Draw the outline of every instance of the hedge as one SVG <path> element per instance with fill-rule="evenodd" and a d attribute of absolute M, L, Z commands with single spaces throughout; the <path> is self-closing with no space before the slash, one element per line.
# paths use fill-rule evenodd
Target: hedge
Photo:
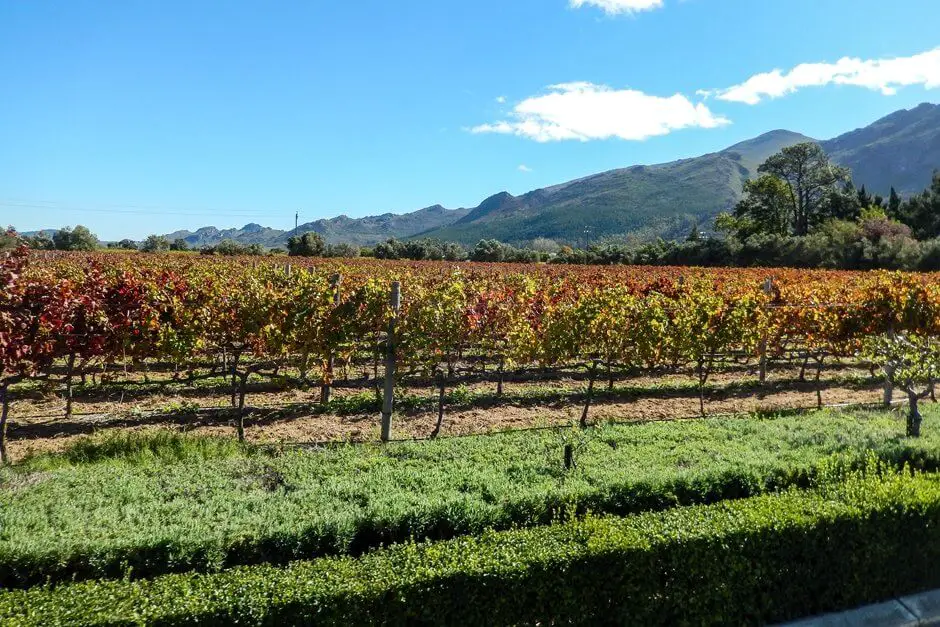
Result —
<path fill-rule="evenodd" d="M 493 528 L 546 525 L 571 510 L 620 515 L 750 496 L 792 485 L 806 487 L 816 465 L 835 451 L 861 459 L 869 448 L 892 462 L 913 460 L 916 466 L 935 469 L 940 461 L 940 412 L 930 408 L 923 439 L 904 439 L 904 423 L 892 414 L 818 414 L 770 419 L 743 418 L 611 427 L 590 430 L 582 446 L 576 440 L 576 469 L 563 471 L 563 437 L 557 432 L 519 433 L 424 443 L 413 443 L 267 455 L 208 448 L 192 457 L 162 443 L 152 461 L 112 459 L 94 463 L 0 470 L 0 587 L 21 587 L 51 581 L 123 576 L 144 577 L 191 570 L 213 572 L 238 565 L 277 563 L 341 554 L 356 555 L 381 545 L 415 539 L 445 539 Z"/>
<path fill-rule="evenodd" d="M 83 624 L 224 625 L 376 624 L 393 625 L 614 624 L 758 624 L 846 608 L 940 585 L 940 482 L 933 476 L 894 475 L 883 477 L 853 477 L 842 486 L 819 492 L 791 492 L 623 518 L 591 518 L 552 526 L 481 534 L 433 543 L 399 545 L 357 558 L 323 558 L 278 568 L 270 565 L 241 567 L 220 573 L 168 575 L 153 580 L 86 582 L 0 593 L 0 623 L 7 626 Z"/>

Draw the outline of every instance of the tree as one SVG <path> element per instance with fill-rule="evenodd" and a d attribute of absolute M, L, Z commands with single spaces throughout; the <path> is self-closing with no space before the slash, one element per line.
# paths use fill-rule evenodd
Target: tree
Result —
<path fill-rule="evenodd" d="M 86 227 L 81 225 L 77 225 L 74 230 L 69 227 L 65 227 L 54 234 L 52 240 L 56 250 L 73 251 L 91 251 L 99 248 L 99 239 Z"/>
<path fill-rule="evenodd" d="M 807 142 L 785 148 L 780 152 L 767 159 L 758 169 L 759 173 L 775 177 L 785 183 L 789 197 L 790 221 L 792 234 L 799 236 L 807 235 L 811 228 L 823 222 L 827 215 L 826 201 L 834 189 L 841 183 L 845 183 L 849 178 L 849 171 L 845 168 L 831 164 L 825 153 L 819 145 L 811 142 Z"/>
<path fill-rule="evenodd" d="M 864 183 L 857 193 L 858 202 L 861 207 L 867 208 L 873 205 L 873 199 L 871 195 L 866 191 L 866 187 Z"/>
<path fill-rule="evenodd" d="M 236 241 L 226 239 L 213 247 L 205 247 L 200 250 L 200 254 L 213 255 L 236 256 L 242 255 L 260 256 L 265 254 L 265 248 L 259 244 L 255 243 L 246 246 Z"/>
<path fill-rule="evenodd" d="M 324 256 L 327 257 L 354 258 L 360 256 L 360 251 L 359 247 L 346 243 L 339 243 L 327 245 L 324 252 Z"/>
<path fill-rule="evenodd" d="M 298 236 L 294 236 L 289 239 L 287 245 L 289 256 L 317 257 L 322 256 L 326 246 L 324 238 L 319 233 L 311 231 Z"/>
<path fill-rule="evenodd" d="M 496 239 L 484 240 L 479 241 L 471 253 L 471 260 L 481 262 L 500 262 L 505 260 L 506 256 L 506 251 L 504 245 Z"/>
<path fill-rule="evenodd" d="M 532 242 L 531 246 L 532 250 L 548 256 L 559 254 L 561 247 L 555 240 L 542 237 L 537 237 Z"/>
<path fill-rule="evenodd" d="M 18 248 L 23 243 L 13 227 L 12 226 L 7 229 L 5 233 L 0 233 L 0 251 L 10 250 Z"/>
<path fill-rule="evenodd" d="M 832 189 L 828 192 L 826 202 L 826 211 L 829 218 L 838 220 L 849 221 L 854 221 L 860 218 L 861 212 L 866 206 L 860 203 L 860 194 L 850 179 L 840 188 Z"/>
<path fill-rule="evenodd" d="M 897 217 L 911 228 L 915 237 L 921 240 L 940 237 L 940 171 L 934 173 L 931 186 L 921 194 L 912 197 L 901 204 Z"/>
<path fill-rule="evenodd" d="M 794 221 L 794 209 L 789 188 L 785 181 L 773 175 L 764 175 L 756 179 L 746 181 L 744 185 L 744 198 L 735 206 L 734 217 L 740 221 L 733 227 L 726 222 L 725 228 L 735 228 L 741 238 L 754 233 L 784 235 L 788 233 Z"/>
<path fill-rule="evenodd" d="M 123 239 L 116 243 L 116 248 L 124 250 L 137 250 L 138 246 L 136 242 L 132 240 L 128 239 Z"/>
<path fill-rule="evenodd" d="M 190 248 L 188 244 L 185 239 L 180 238 L 176 238 L 170 245 L 170 250 L 175 251 L 188 251 Z"/>
<path fill-rule="evenodd" d="M 894 187 L 892 185 L 890 192 L 887 209 L 888 216 L 894 219 L 898 219 L 900 212 L 902 202 Z"/>
<path fill-rule="evenodd" d="M 52 240 L 44 231 L 41 231 L 36 234 L 31 236 L 16 236 L 19 242 L 26 245 L 28 248 L 36 250 L 55 250 L 55 246 Z M 10 232 L 8 229 L 8 236 Z"/>
<path fill-rule="evenodd" d="M 165 236 L 159 235 L 149 235 L 140 247 L 141 252 L 154 253 L 165 252 L 171 249 L 171 243 Z"/>

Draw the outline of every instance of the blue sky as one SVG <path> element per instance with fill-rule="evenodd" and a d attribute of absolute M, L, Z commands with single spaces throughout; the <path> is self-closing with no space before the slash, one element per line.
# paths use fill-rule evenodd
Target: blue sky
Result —
<path fill-rule="evenodd" d="M 607 169 L 699 155 L 779 127 L 824 139 L 864 125 L 894 110 L 940 99 L 940 3 L 935 0 L 786 0 L 457 0 L 256 2 L 69 0 L 0 3 L 0 223 L 27 230 L 84 223 L 106 240 L 211 225 L 230 227 L 252 222 L 290 229 L 297 209 L 302 222 L 343 213 L 354 216 L 413 210 L 427 205 L 473 206 L 500 189 L 518 193 Z"/>

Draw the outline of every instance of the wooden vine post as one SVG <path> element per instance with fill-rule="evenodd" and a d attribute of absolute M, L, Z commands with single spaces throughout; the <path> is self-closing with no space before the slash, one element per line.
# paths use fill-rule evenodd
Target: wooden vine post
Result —
<path fill-rule="evenodd" d="M 767 357 L 767 331 L 766 326 L 761 332 L 761 338 L 759 346 L 759 381 L 762 386 L 766 383 L 767 369 L 768 362 Z M 773 290 L 773 281 L 772 277 L 768 277 L 764 282 L 763 289 L 765 295 L 770 296 Z M 769 310 L 765 304 L 765 312 Z"/>
<path fill-rule="evenodd" d="M 501 355 L 500 358 L 498 370 L 498 375 L 497 388 L 496 393 L 497 397 L 502 397 L 504 392 L 505 364 L 505 356 Z"/>
<path fill-rule="evenodd" d="M 437 369 L 435 373 L 435 383 L 438 388 L 439 393 L 438 404 L 438 415 L 436 424 L 434 429 L 430 435 L 430 439 L 436 439 L 439 435 L 441 430 L 444 417 L 446 390 L 446 379 L 444 373 L 441 369 Z"/>
<path fill-rule="evenodd" d="M 247 381 L 250 375 L 250 369 L 240 373 L 236 373 L 238 380 L 238 396 L 236 420 L 236 431 L 238 442 L 245 442 L 245 423 L 244 419 L 245 411 L 245 402 L 247 387 Z"/>
<path fill-rule="evenodd" d="M 388 333 L 386 343 L 385 368 L 385 378 L 381 422 L 381 438 L 383 442 L 388 442 L 391 438 L 391 421 L 394 404 L 394 390 L 396 363 L 396 357 L 395 336 L 397 319 L 399 314 L 401 298 L 401 285 L 399 281 L 394 281 L 391 285 L 390 305 L 392 310 L 392 316 L 389 322 Z"/>
<path fill-rule="evenodd" d="M 889 361 L 885 366 L 885 376 L 883 392 L 883 404 L 885 408 L 890 408 L 893 402 L 893 383 L 895 372 L 894 365 Z M 889 327 L 887 334 L 890 340 L 894 340 L 896 336 L 894 330 L 893 323 Z"/>
<path fill-rule="evenodd" d="M 65 418 L 71 418 L 73 414 L 73 376 L 76 356 L 74 352 L 69 355 L 67 363 L 67 370 L 65 382 L 66 388 L 66 401 Z"/>
<path fill-rule="evenodd" d="M 321 387 L 320 401 L 322 406 L 330 403 L 331 390 L 335 363 L 335 349 L 331 347 L 328 354 L 324 381 Z M 333 292 L 333 303 L 334 307 L 339 307 L 341 300 L 341 293 L 340 289 L 342 278 L 342 274 L 334 274 L 330 280 L 330 285 Z"/>
<path fill-rule="evenodd" d="M 0 417 L 0 464 L 6 464 L 9 460 L 6 448 L 6 441 L 7 423 L 10 403 L 9 394 L 9 385 L 7 381 L 3 381 L 0 385 L 0 406 L 2 406 Z"/>

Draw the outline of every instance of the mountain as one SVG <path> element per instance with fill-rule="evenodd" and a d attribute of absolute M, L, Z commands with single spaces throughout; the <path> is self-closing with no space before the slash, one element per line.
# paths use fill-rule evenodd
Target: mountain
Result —
<path fill-rule="evenodd" d="M 820 143 L 834 161 L 850 168 L 857 185 L 864 184 L 869 191 L 877 192 L 886 196 L 893 185 L 902 196 L 922 192 L 929 184 L 933 170 L 940 168 L 940 105 L 924 103 L 914 109 L 897 111 L 864 128 L 847 133 L 831 140 Z"/>
<path fill-rule="evenodd" d="M 420 234 L 470 244 L 482 238 L 492 238 L 510 242 L 523 242 L 540 236 L 576 243 L 633 233 L 683 235 L 694 225 L 731 208 L 739 198 L 743 183 L 765 159 L 785 146 L 810 140 L 804 136 L 786 131 L 774 131 L 719 152 L 669 163 L 613 170 L 515 197 L 505 192 L 492 196 L 451 225 Z"/>
<path fill-rule="evenodd" d="M 515 196 L 504 191 L 491 196 L 473 208 L 449 209 L 436 205 L 405 214 L 385 214 L 357 219 L 341 216 L 300 225 L 298 232 L 317 231 L 328 241 L 370 245 L 389 238 L 434 237 L 472 245 L 484 237 L 520 244 L 541 236 L 575 244 L 632 234 L 639 237 L 682 236 L 695 224 L 708 225 L 719 212 L 729 210 L 740 198 L 743 182 L 756 174 L 757 168 L 767 157 L 790 145 L 815 139 L 790 131 L 777 129 L 712 154 L 656 165 L 641 165 L 609 171 Z M 850 167 L 857 185 L 886 196 L 892 184 L 901 195 L 919 192 L 929 185 L 933 170 L 940 167 L 940 105 L 923 104 L 913 109 L 898 111 L 860 129 L 820 143 L 835 162 Z M 216 244 L 223 239 L 282 248 L 293 231 L 283 231 L 250 224 L 240 229 L 221 230 L 211 227 L 168 234 L 170 238 L 182 237 L 193 247 Z"/>
<path fill-rule="evenodd" d="M 329 219 L 322 219 L 299 225 L 296 232 L 301 233 L 312 231 L 318 232 L 330 243 L 345 242 L 358 245 L 370 245 L 392 238 L 403 239 L 425 230 L 438 228 L 454 222 L 468 213 L 468 209 L 448 210 L 438 204 L 406 214 L 386 214 L 355 219 L 344 215 Z M 194 232 L 183 230 L 165 235 L 170 239 L 183 239 L 193 248 L 215 245 L 226 239 L 243 244 L 260 244 L 267 247 L 286 247 L 287 240 L 295 232 L 263 227 L 257 224 L 248 224 L 241 228 L 220 230 L 214 227 L 203 227 Z"/>
<path fill-rule="evenodd" d="M 323 219 L 305 224 L 298 228 L 298 232 L 315 231 L 321 234 L 329 242 L 337 242 L 341 241 L 361 245 L 369 245 L 392 238 L 405 238 L 427 230 L 443 227 L 464 217 L 471 210 L 467 209 L 446 209 L 440 205 L 436 205 L 405 214 L 386 213 L 381 215 L 356 219 L 343 215 L 330 219 Z"/>
<path fill-rule="evenodd" d="M 215 245 L 226 239 L 245 244 L 261 244 L 268 247 L 275 247 L 281 244 L 285 232 L 256 224 L 250 223 L 239 229 L 230 229 L 220 230 L 214 227 L 203 227 L 194 232 L 183 230 L 165 235 L 169 240 L 184 239 L 192 248 L 198 248 Z"/>
<path fill-rule="evenodd" d="M 743 182 L 754 175 L 763 160 L 787 146 L 814 139 L 785 130 L 776 130 L 735 145 L 720 152 L 669 163 L 614 170 L 514 197 L 504 192 L 490 198 L 452 225 L 421 234 L 471 244 L 486 237 L 518 244 L 542 236 L 577 244 L 605 238 L 618 238 L 630 233 L 646 236 L 682 236 L 695 224 L 709 224 L 718 213 L 730 209 L 740 198 Z M 924 104 L 910 110 L 897 111 L 863 128 L 820 143 L 834 161 L 851 169 L 856 183 L 886 196 L 892 184 L 902 196 L 917 193 L 929 185 L 933 171 L 940 167 L 940 105 Z"/>

